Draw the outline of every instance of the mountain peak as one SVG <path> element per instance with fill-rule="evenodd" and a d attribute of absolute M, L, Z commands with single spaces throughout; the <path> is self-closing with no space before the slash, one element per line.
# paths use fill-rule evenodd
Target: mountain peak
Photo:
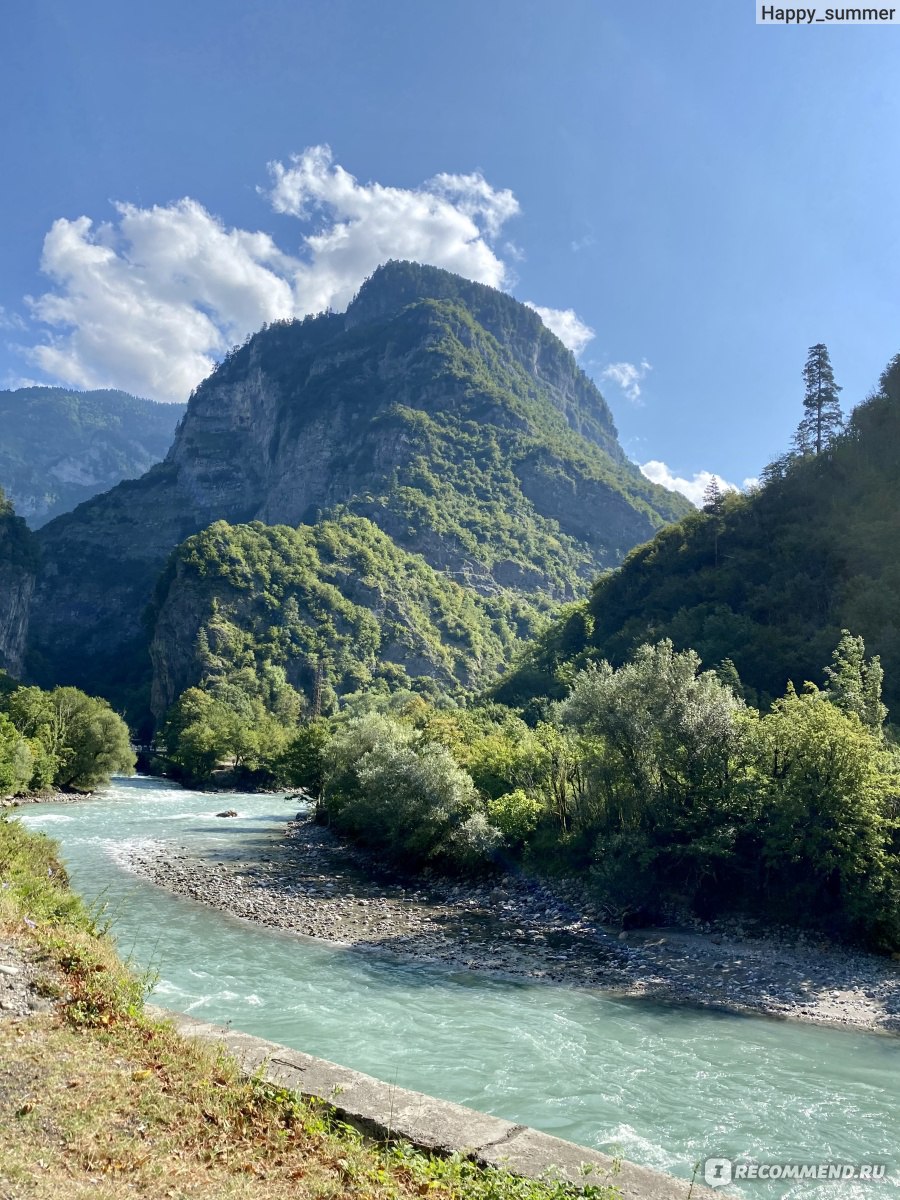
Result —
<path fill-rule="evenodd" d="M 501 290 L 466 278 L 444 269 L 407 260 L 390 260 L 377 268 L 364 282 L 347 310 L 347 328 L 392 315 L 408 305 L 422 300 L 449 301 L 463 304 L 488 329 L 502 313 L 511 321 L 524 324 L 535 338 L 540 337 L 542 323 L 538 314 Z"/>
<path fill-rule="evenodd" d="M 140 618 L 168 556 L 180 542 L 213 523 L 313 526 L 343 513 L 372 522 L 404 554 L 419 555 L 436 571 L 488 598 L 512 596 L 545 606 L 584 592 L 591 577 L 687 508 L 687 502 L 647 481 L 619 447 L 611 414 L 598 390 L 534 312 L 504 293 L 435 268 L 389 262 L 367 281 L 348 312 L 269 326 L 230 355 L 194 393 L 165 463 L 48 526 L 40 536 L 45 566 L 32 620 L 32 658 L 50 665 L 54 674 L 93 685 L 99 666 L 119 660 L 124 642 L 144 636 Z M 90 564 L 74 578 L 66 563 Z"/>

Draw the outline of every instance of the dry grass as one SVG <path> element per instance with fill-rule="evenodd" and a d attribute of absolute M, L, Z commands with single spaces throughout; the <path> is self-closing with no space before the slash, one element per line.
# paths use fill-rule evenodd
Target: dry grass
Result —
<path fill-rule="evenodd" d="M 163 1025 L 120 1023 L 111 1031 L 75 1028 L 55 1017 L 0 1022 L 0 1131 L 0 1196 L 41 1198 L 146 1196 L 151 1197 L 293 1198 L 421 1196 L 421 1187 L 400 1165 L 392 1163 L 345 1130 L 333 1130 L 328 1116 L 288 1093 L 238 1076 L 234 1063 L 204 1047 L 187 1044 Z"/>

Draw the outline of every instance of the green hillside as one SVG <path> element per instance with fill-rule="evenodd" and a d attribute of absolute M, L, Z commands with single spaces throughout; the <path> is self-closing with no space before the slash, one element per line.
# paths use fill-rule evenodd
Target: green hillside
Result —
<path fill-rule="evenodd" d="M 414 555 L 403 552 L 370 521 L 349 514 L 311 526 L 230 525 L 220 520 L 185 542 L 173 556 L 158 586 L 151 653 L 154 669 L 153 707 L 160 718 L 187 686 L 211 685 L 234 679 L 266 680 L 277 667 L 311 707 L 318 686 L 321 707 L 329 709 L 335 696 L 367 689 L 413 687 L 436 696 L 473 688 L 493 678 L 518 645 L 541 624 L 535 608 L 512 595 L 484 598 L 458 585 Z"/>
<path fill-rule="evenodd" d="M 763 487 L 747 496 L 725 495 L 718 512 L 698 511 L 657 534 L 653 540 L 631 552 L 619 570 L 598 580 L 587 603 L 572 611 L 536 644 L 498 692 L 511 702 L 561 693 L 576 664 L 592 658 L 622 664 L 642 642 L 671 638 L 677 648 L 694 648 L 708 667 L 731 659 L 751 697 L 765 701 L 782 693 L 788 681 L 823 683 L 823 669 L 844 627 L 863 637 L 868 651 L 881 656 L 885 671 L 885 699 L 900 713 L 900 506 L 897 495 L 900 454 L 900 360 L 897 356 L 886 369 L 874 394 L 854 410 L 845 429 L 824 453 L 790 457 Z"/>

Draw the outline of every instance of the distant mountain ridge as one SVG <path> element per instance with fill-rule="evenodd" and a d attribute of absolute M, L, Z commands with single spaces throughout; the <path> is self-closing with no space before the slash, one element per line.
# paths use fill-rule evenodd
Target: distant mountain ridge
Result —
<path fill-rule="evenodd" d="M 35 677 L 78 683 L 102 691 L 125 672 L 132 687 L 136 658 L 146 662 L 148 631 L 141 618 L 161 571 L 174 547 L 211 524 L 314 525 L 338 512 L 370 520 L 405 554 L 421 555 L 429 567 L 487 597 L 510 589 L 539 605 L 580 595 L 596 573 L 691 507 L 685 499 L 646 480 L 620 449 L 612 416 L 599 391 L 534 312 L 507 295 L 437 269 L 393 262 L 376 271 L 344 314 L 330 314 L 266 327 L 233 352 L 194 393 L 166 461 L 49 524 L 38 533 L 45 565 L 33 608 L 30 663 Z"/>
<path fill-rule="evenodd" d="M 79 391 L 52 387 L 32 387 L 0 392 L 0 483 L 19 514 L 35 529 L 124 479 L 138 477 L 166 455 L 185 405 L 158 403 L 114 390 Z"/>

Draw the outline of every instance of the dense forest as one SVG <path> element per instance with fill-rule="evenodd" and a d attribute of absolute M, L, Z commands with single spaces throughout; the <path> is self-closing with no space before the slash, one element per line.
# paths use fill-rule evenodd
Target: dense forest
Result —
<path fill-rule="evenodd" d="M 694 648 L 709 668 L 730 661 L 745 695 L 763 706 L 784 691 L 788 681 L 824 683 L 823 668 L 844 627 L 864 637 L 868 650 L 879 655 L 886 670 L 885 697 L 889 707 L 900 708 L 900 617 L 895 599 L 900 592 L 900 511 L 896 498 L 898 449 L 900 445 L 900 355 L 889 364 L 872 396 L 853 410 L 843 430 L 833 427 L 820 453 L 800 445 L 768 467 L 761 487 L 746 495 L 724 493 L 632 552 L 619 570 L 599 578 L 587 602 L 570 610 L 530 649 L 496 693 L 497 698 L 516 705 L 563 694 L 574 668 L 603 658 L 619 666 L 645 641 L 669 637 L 678 649 Z"/>
<path fill-rule="evenodd" d="M 279 670 L 309 701 L 319 686 L 318 708 L 330 710 L 338 696 L 365 690 L 416 687 L 433 695 L 463 696 L 494 678 L 513 652 L 543 624 L 538 608 L 513 592 L 484 597 L 436 571 L 420 556 L 404 552 L 371 521 L 345 513 L 310 526 L 229 525 L 218 521 L 177 549 L 159 583 L 150 619 L 153 623 L 154 711 L 159 718 L 187 686 L 200 683 L 221 686 L 237 673 L 249 670 L 261 678 Z"/>

